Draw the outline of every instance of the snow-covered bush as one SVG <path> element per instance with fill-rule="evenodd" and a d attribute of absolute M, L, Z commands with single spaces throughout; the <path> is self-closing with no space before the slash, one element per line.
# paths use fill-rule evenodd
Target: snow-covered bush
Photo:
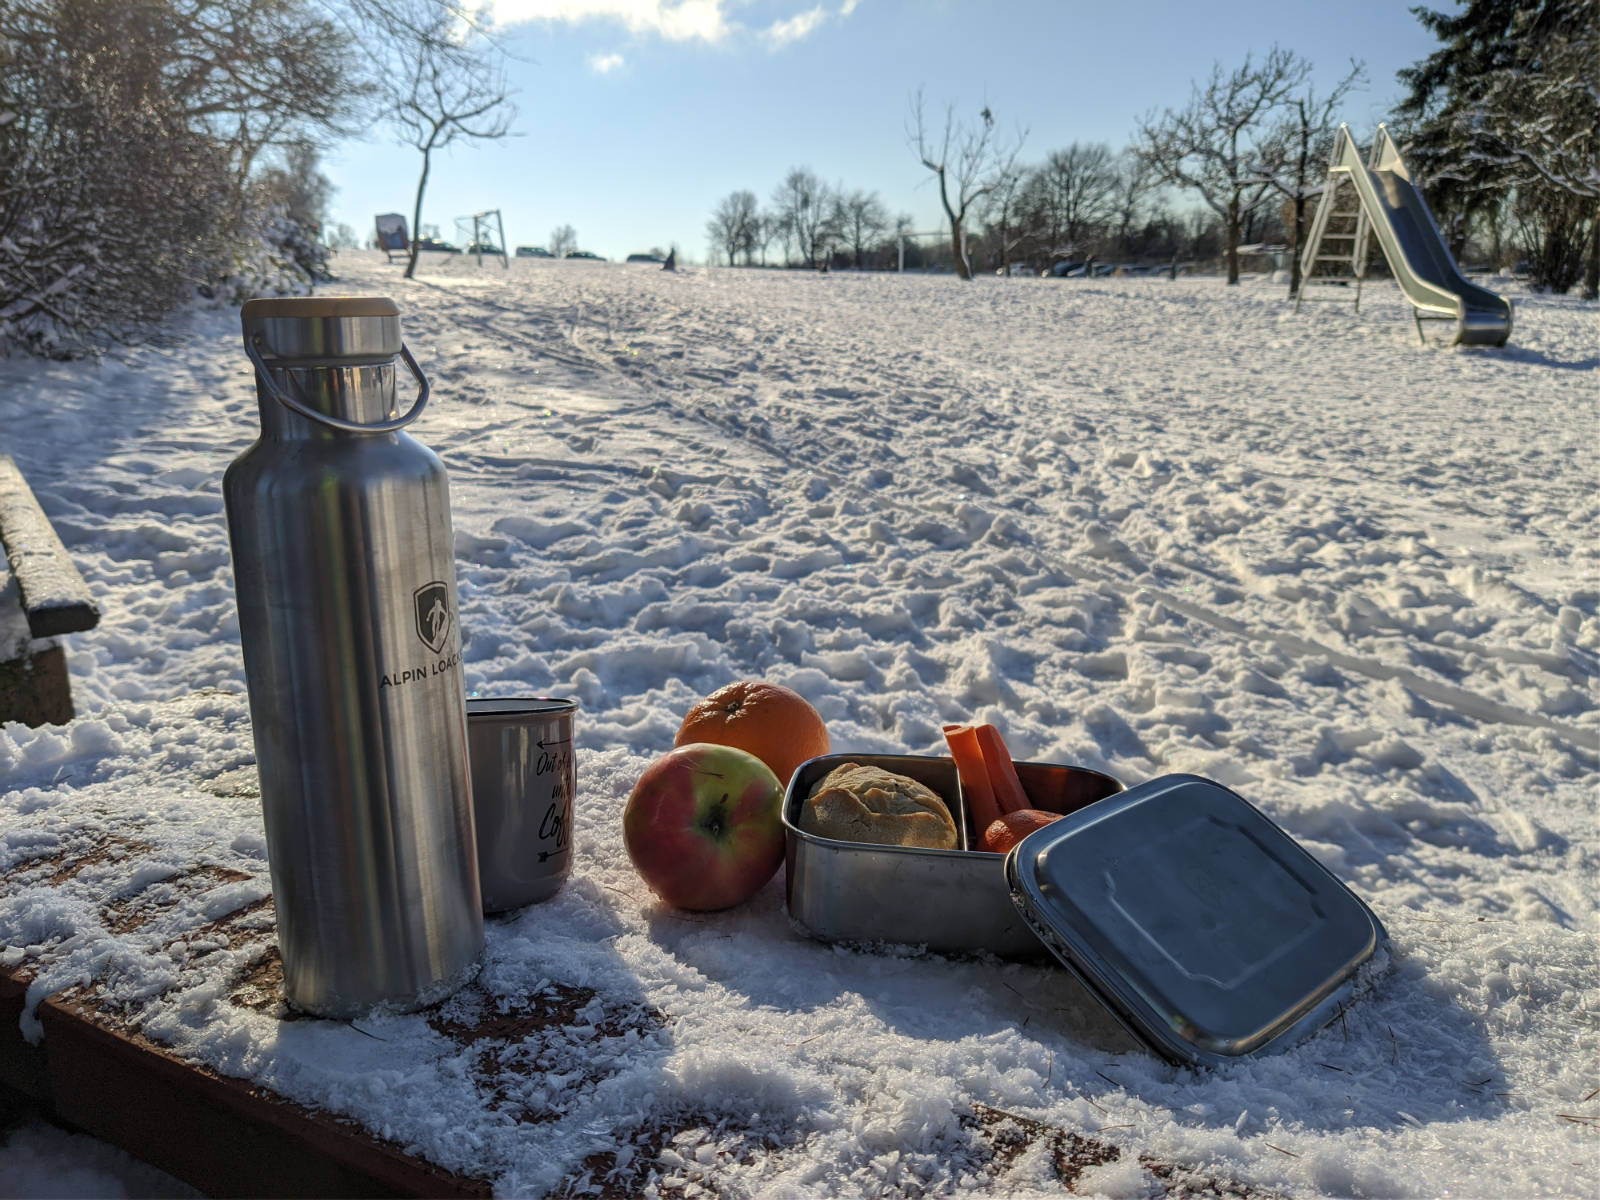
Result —
<path fill-rule="evenodd" d="M 212 266 L 209 279 L 199 287 L 200 295 L 235 305 L 253 297 L 309 295 L 316 283 L 332 279 L 328 266 L 328 251 L 304 225 L 290 218 L 282 208 L 275 206 L 265 211 L 248 214 L 242 232 Z"/>
<path fill-rule="evenodd" d="M 22 349 L 58 357 L 84 352 L 109 339 L 123 338 L 159 317 L 191 291 L 198 269 L 221 245 L 229 186 L 226 157 L 214 140 L 197 134 L 161 91 L 159 29 L 140 21 L 137 10 L 111 28 L 84 4 L 9 4 L 7 37 L 0 47 L 0 189 L 0 350 Z"/>
<path fill-rule="evenodd" d="M 272 215 L 266 237 L 288 255 L 300 271 L 312 282 L 323 282 L 331 280 L 328 248 L 318 240 L 315 231 L 281 211 Z"/>
<path fill-rule="evenodd" d="M 307 292 L 315 280 L 327 277 L 326 255 L 300 212 L 297 221 L 255 177 L 264 152 L 290 131 L 332 126 L 353 95 L 336 30 L 300 0 L 265 0 L 247 5 L 190 4 L 177 0 L 147 0 L 114 8 L 99 0 L 0 0 L 0 355 L 20 351 L 60 357 L 94 352 L 108 342 L 145 337 L 173 307 L 199 294 L 229 297 Z"/>

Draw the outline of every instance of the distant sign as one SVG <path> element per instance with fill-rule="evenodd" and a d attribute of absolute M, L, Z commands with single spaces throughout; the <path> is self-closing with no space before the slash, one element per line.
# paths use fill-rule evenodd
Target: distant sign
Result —
<path fill-rule="evenodd" d="M 376 215 L 376 228 L 379 247 L 386 251 L 405 251 L 408 247 L 406 220 L 402 214 L 391 213 Z"/>

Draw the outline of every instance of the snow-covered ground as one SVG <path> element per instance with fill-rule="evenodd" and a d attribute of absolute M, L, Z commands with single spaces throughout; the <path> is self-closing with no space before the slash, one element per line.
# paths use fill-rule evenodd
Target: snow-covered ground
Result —
<path fill-rule="evenodd" d="M 576 872 L 560 897 L 492 925 L 482 987 L 503 1006 L 566 987 L 596 991 L 579 1023 L 523 1049 L 542 1069 L 502 1077 L 534 1122 L 518 1123 L 466 1086 L 458 1054 L 419 1016 L 354 1029 L 313 1021 L 281 1027 L 215 998 L 237 963 L 225 947 L 167 945 L 159 920 L 124 935 L 106 928 L 98 902 L 194 855 L 254 877 L 211 905 L 247 904 L 266 890 L 258 802 L 200 785 L 252 761 L 220 489 L 222 469 L 254 437 L 256 402 L 233 311 L 199 312 L 174 323 L 169 341 L 78 364 L 0 361 L 0 447 L 16 457 L 104 607 L 103 624 L 68 645 L 80 717 L 65 729 L 0 728 L 0 870 L 133 810 L 158 837 L 146 860 L 83 871 L 68 889 L 25 888 L 0 897 L 0 962 L 42 955 L 47 985 L 96 973 L 144 1012 L 143 1032 L 198 1060 L 356 1117 L 447 1167 L 493 1175 L 508 1194 L 537 1194 L 668 1119 L 686 1130 L 666 1161 L 681 1180 L 709 1172 L 721 1194 L 1060 1193 L 1044 1144 L 999 1156 L 981 1147 L 975 1103 L 1121 1147 L 1121 1159 L 1084 1170 L 1077 1191 L 1139 1197 L 1157 1182 L 1151 1162 L 1286 1195 L 1591 1196 L 1600 1191 L 1600 838 L 1596 810 L 1600 741 L 1600 307 L 1519 295 L 1511 346 L 1495 351 L 1420 344 L 1396 290 L 1369 286 L 1360 312 L 1329 304 L 1295 315 L 1280 286 L 1209 279 L 1062 281 L 651 268 L 569 262 L 430 262 L 410 284 L 372 255 L 344 254 L 332 292 L 392 294 L 437 398 L 414 431 L 450 468 L 469 693 L 571 695 L 580 700 Z M 780 877 L 740 910 L 690 919 L 656 904 L 621 851 L 620 811 L 632 783 L 701 694 L 745 676 L 784 681 L 817 704 L 840 751 L 940 753 L 942 722 L 978 718 L 999 724 L 1017 757 L 1084 764 L 1132 782 L 1179 770 L 1217 778 L 1253 800 L 1371 903 L 1392 936 L 1392 967 L 1342 1021 L 1296 1049 L 1214 1072 L 1178 1071 L 1136 1051 L 1044 966 L 824 946 L 790 927 Z"/>

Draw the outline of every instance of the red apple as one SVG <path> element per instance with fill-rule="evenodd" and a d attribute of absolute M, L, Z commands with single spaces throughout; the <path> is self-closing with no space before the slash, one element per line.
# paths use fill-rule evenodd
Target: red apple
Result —
<path fill-rule="evenodd" d="M 661 899 L 678 908 L 703 912 L 730 907 L 750 897 L 773 876 L 786 851 L 781 816 L 783 789 L 773 771 L 755 756 L 733 747 L 694 742 L 678 748 L 653 762 L 640 778 L 627 800 L 623 820 L 624 845 L 637 872 Z"/>

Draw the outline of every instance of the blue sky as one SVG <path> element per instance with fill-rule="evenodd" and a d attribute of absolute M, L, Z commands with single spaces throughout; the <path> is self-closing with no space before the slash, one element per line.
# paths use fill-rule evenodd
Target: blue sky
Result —
<path fill-rule="evenodd" d="M 1369 83 L 1351 99 L 1345 115 L 1360 134 L 1372 127 L 1400 94 L 1394 73 L 1438 47 L 1407 9 L 1415 0 L 1355 0 L 1318 4 L 1297 0 L 1083 3 L 1074 0 L 512 0 L 494 0 L 519 111 L 513 139 L 458 144 L 435 161 L 422 216 L 452 239 L 454 217 L 498 206 L 511 244 L 543 244 L 557 224 L 572 224 L 582 247 L 610 258 L 675 243 L 684 258 L 705 259 L 705 224 L 720 198 L 746 187 L 765 203 L 790 166 L 805 165 L 829 182 L 877 191 L 892 213 L 910 213 L 919 229 L 935 229 L 941 215 L 936 191 L 905 140 L 909 97 L 921 87 L 933 119 L 953 102 L 963 117 L 989 105 L 1003 129 L 1026 128 L 1025 163 L 1077 140 L 1126 146 L 1142 113 L 1182 104 L 1215 60 L 1229 68 L 1277 43 L 1311 60 L 1323 89 L 1337 80 L 1353 57 L 1366 61 Z M 421 155 L 380 130 L 330 149 L 325 168 L 337 187 L 331 216 L 367 236 L 377 211 L 411 212 Z"/>

